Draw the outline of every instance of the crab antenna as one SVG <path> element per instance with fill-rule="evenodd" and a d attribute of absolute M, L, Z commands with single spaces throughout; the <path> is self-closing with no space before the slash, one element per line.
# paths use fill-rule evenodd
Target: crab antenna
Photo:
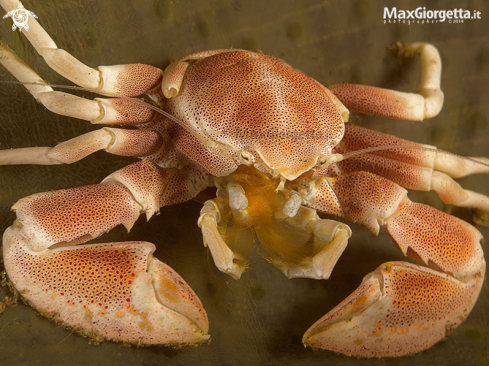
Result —
<path fill-rule="evenodd" d="M 117 95 L 103 92 L 105 96 L 114 97 L 121 99 L 129 99 L 138 103 L 143 104 L 147 107 L 168 118 L 179 125 L 184 129 L 189 130 L 188 128 L 182 121 L 163 110 L 148 102 L 143 99 L 127 97 Z M 27 85 L 44 85 L 49 86 L 55 88 L 76 90 L 94 93 L 97 94 L 96 90 L 84 88 L 83 87 L 66 85 L 54 84 L 34 82 L 28 82 L 10 81 L 0 80 L 0 84 L 19 84 L 24 86 Z"/>
<path fill-rule="evenodd" d="M 425 147 L 426 146 L 400 145 L 392 145 L 390 146 L 385 146 L 373 147 L 349 152 L 342 154 L 340 159 L 334 162 L 341 161 L 360 155 L 378 151 L 382 151 L 396 149 L 414 149 L 441 153 L 469 161 L 482 166 L 489 167 L 489 163 L 483 162 L 479 160 L 452 153 L 441 149 Z M 104 95 L 125 99 L 129 99 L 138 103 L 144 104 L 147 107 L 168 118 L 189 132 L 189 128 L 179 119 L 158 107 L 142 99 L 126 97 L 121 97 L 107 93 Z M 62 89 L 67 89 L 84 91 L 93 93 L 97 93 L 97 91 L 77 86 L 73 86 L 56 84 L 52 84 L 35 82 L 31 83 L 27 82 L 11 81 L 0 80 L 0 84 L 10 84 L 31 85 L 45 85 Z"/>
<path fill-rule="evenodd" d="M 449 152 L 444 150 L 422 146 L 404 145 L 393 145 L 389 146 L 384 146 L 372 147 L 354 151 L 348 152 L 342 155 L 341 161 L 361 155 L 369 153 L 378 151 L 382 151 L 396 149 L 414 149 L 428 151 L 432 152 L 441 153 L 452 156 L 469 161 L 482 166 L 489 167 L 489 163 L 484 162 L 473 158 L 463 156 Z"/>

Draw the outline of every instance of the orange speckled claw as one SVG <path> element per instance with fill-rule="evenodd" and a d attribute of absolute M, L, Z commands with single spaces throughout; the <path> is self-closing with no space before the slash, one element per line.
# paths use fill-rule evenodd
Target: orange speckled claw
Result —
<path fill-rule="evenodd" d="M 16 224 L 20 232 L 34 250 L 38 251 L 46 249 L 55 244 L 64 243 L 78 244 L 97 237 L 118 225 L 123 224 L 129 230 L 140 215 L 140 206 L 132 197 L 128 189 L 122 184 L 118 182 L 109 182 L 105 184 L 99 184 L 49 192 L 38 193 L 19 200 L 13 207 L 17 214 Z"/>
<path fill-rule="evenodd" d="M 485 266 L 480 273 L 464 283 L 446 274 L 405 262 L 390 262 L 382 265 L 376 270 L 365 277 L 361 285 L 347 298 L 308 329 L 303 338 L 304 345 L 314 348 L 326 349 L 356 357 L 393 357 L 411 354 L 427 349 L 444 337 L 467 317 L 478 297 L 483 281 Z"/>
<path fill-rule="evenodd" d="M 195 345 L 209 340 L 207 315 L 198 297 L 188 285 L 174 270 L 151 255 L 155 248 L 153 244 L 145 242 L 136 242 L 84 245 L 41 250 L 37 252 L 30 247 L 18 228 L 14 225 L 5 232 L 3 239 L 5 267 L 12 282 L 22 296 L 42 314 L 68 327 L 97 340 L 104 339 L 140 345 L 161 344 L 172 346 Z"/>
<path fill-rule="evenodd" d="M 195 345 L 209 340 L 207 316 L 198 297 L 175 271 L 152 256 L 155 248 L 151 243 L 141 242 L 77 245 L 101 235 L 121 223 L 129 230 L 143 211 L 149 217 L 163 205 L 172 203 L 193 195 L 195 187 L 177 169 L 162 169 L 148 159 L 128 166 L 110 175 L 103 183 L 68 189 L 34 194 L 18 201 L 13 207 L 18 219 L 5 232 L 3 239 L 3 254 L 6 271 L 14 286 L 22 296 L 43 315 L 96 340 L 106 339 L 140 345 L 162 344 L 172 346 Z M 176 198 L 174 193 L 184 193 Z"/>
<path fill-rule="evenodd" d="M 377 235 L 381 226 L 386 229 L 404 255 L 431 267 L 427 268 L 404 262 L 386 263 L 365 277 L 361 285 L 347 298 L 312 326 L 303 337 L 304 344 L 314 348 L 326 349 L 356 357 L 396 357 L 423 351 L 439 341 L 467 317 L 474 305 L 481 290 L 485 272 L 485 261 L 480 243 L 482 239 L 481 233 L 466 222 L 423 204 L 411 202 L 406 196 L 406 191 L 387 179 L 365 172 L 357 172 L 334 179 L 319 180 L 315 188 L 305 197 L 308 204 L 326 212 L 336 211 L 354 221 L 364 225 Z"/>

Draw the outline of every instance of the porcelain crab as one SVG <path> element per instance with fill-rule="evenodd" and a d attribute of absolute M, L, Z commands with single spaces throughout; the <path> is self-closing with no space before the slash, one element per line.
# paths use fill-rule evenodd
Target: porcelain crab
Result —
<path fill-rule="evenodd" d="M 474 304 L 483 281 L 485 266 L 479 243 L 481 235 L 468 224 L 429 207 L 408 201 L 405 188 L 437 191 L 445 202 L 489 211 L 488 198 L 463 189 L 450 178 L 488 170 L 481 164 L 436 152 L 431 148 L 353 126 L 345 127 L 349 111 L 415 120 L 436 116 L 444 100 L 439 88 L 441 64 L 436 50 L 428 44 L 414 44 L 404 47 L 404 53 L 421 53 L 423 68 L 420 94 L 408 94 L 355 85 L 342 84 L 328 89 L 273 57 L 240 50 L 223 50 L 194 53 L 172 64 L 164 73 L 146 64 L 88 68 L 59 48 L 32 18 L 25 34 L 51 67 L 82 87 L 116 98 L 91 101 L 54 91 L 48 85 L 28 85 L 44 81 L 2 45 L 1 61 L 43 105 L 55 112 L 98 123 L 135 126 L 140 129 L 104 128 L 53 147 L 2 151 L 0 157 L 2 164 L 49 164 L 72 163 L 101 148 L 116 154 L 143 157 L 142 161 L 111 174 L 102 184 L 33 195 L 14 204 L 19 220 L 4 234 L 4 258 L 9 277 L 24 298 L 45 315 L 92 336 L 140 344 L 195 344 L 208 341 L 207 318 L 198 298 L 175 272 L 149 256 L 154 247 L 148 243 L 121 243 L 78 245 L 122 223 L 129 229 L 141 212 L 149 218 L 162 206 L 191 199 L 207 186 L 216 185 L 219 197 L 204 204 L 199 224 L 218 268 L 236 278 L 242 274 L 255 232 L 272 262 L 289 277 L 328 278 L 351 233 L 347 225 L 319 218 L 315 210 L 340 216 L 365 225 L 376 234 L 381 226 L 389 232 L 404 254 L 435 269 L 399 262 L 387 263 L 366 277 L 361 287 L 306 332 L 304 344 L 363 357 L 397 356 L 417 352 L 432 345 L 465 318 Z M 399 146 L 393 149 L 346 157 L 353 151 L 376 146 Z M 146 93 L 167 115 L 131 97 Z M 18 2 L 1 1 L 6 12 Z"/>

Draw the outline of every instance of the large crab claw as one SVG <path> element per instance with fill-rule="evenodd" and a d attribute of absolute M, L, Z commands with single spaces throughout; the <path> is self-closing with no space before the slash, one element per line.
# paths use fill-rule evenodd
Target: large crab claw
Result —
<path fill-rule="evenodd" d="M 144 161 L 129 166 L 111 175 L 105 183 L 57 191 L 34 194 L 17 202 L 13 207 L 17 214 L 17 221 L 6 230 L 3 239 L 3 252 L 5 267 L 10 279 L 23 298 L 44 315 L 81 333 L 97 339 L 106 339 L 140 345 L 159 344 L 175 346 L 200 344 L 209 340 L 207 315 L 195 293 L 175 271 L 152 256 L 155 248 L 151 243 L 141 242 L 77 245 L 100 235 L 121 224 L 130 229 L 142 210 L 149 216 L 163 204 L 173 203 L 173 192 L 187 186 L 183 183 L 178 184 L 180 175 L 171 170 L 162 169 L 149 162 Z M 146 171 L 144 185 L 138 179 L 140 171 Z"/>
<path fill-rule="evenodd" d="M 150 344 L 162 344 L 174 346 L 203 343 L 209 339 L 207 316 L 198 297 L 188 285 L 174 270 L 151 255 L 155 248 L 153 244 L 146 242 L 134 242 L 86 245 L 63 247 L 38 251 L 33 250 L 20 232 L 19 227 L 13 224 L 5 233 L 3 240 L 5 266 L 11 281 L 23 297 L 42 314 L 79 332 L 95 339 L 105 339 L 141 345 Z"/>
<path fill-rule="evenodd" d="M 312 326 L 305 334 L 303 340 L 305 345 L 315 348 L 322 348 L 357 357 L 395 357 L 419 352 L 432 346 L 460 324 L 468 316 L 476 301 L 482 287 L 486 266 L 481 246 L 482 234 L 466 222 L 423 204 L 412 202 L 407 198 L 405 189 L 386 179 L 367 172 L 359 172 L 338 178 L 320 181 L 312 204 L 327 211 L 333 199 L 322 201 L 318 199 L 341 192 L 345 194 L 335 196 L 341 204 L 345 216 L 368 227 L 375 233 L 383 226 L 403 253 L 416 261 L 432 267 L 427 268 L 414 264 L 399 262 L 386 263 L 365 277 L 361 285 L 347 298 Z"/>
<path fill-rule="evenodd" d="M 423 267 L 405 262 L 391 262 L 382 265 L 364 278 L 362 284 L 347 298 L 309 328 L 303 338 L 304 344 L 313 348 L 328 349 L 348 355 L 359 357 L 387 357 L 400 356 L 418 352 L 430 347 L 459 325 L 467 317 L 476 301 L 481 288 L 483 277 L 482 273 L 468 282 L 464 283 L 448 275 Z"/>

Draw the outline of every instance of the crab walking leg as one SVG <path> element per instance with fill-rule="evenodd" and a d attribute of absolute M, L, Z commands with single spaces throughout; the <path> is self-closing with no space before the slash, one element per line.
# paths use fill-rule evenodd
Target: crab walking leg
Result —
<path fill-rule="evenodd" d="M 27 164 L 54 165 L 63 163 L 67 164 L 75 162 L 99 150 L 104 150 L 110 153 L 117 155 L 139 157 L 148 156 L 157 152 L 163 146 L 163 138 L 158 132 L 150 130 L 129 130 L 110 128 L 103 128 L 76 137 L 59 144 L 53 148 L 47 147 L 40 147 L 22 148 L 6 150 L 0 150 L 0 165 Z"/>
<path fill-rule="evenodd" d="M 162 71 L 150 65 L 136 64 L 101 66 L 95 69 L 86 66 L 64 50 L 58 48 L 54 41 L 33 17 L 28 17 L 28 23 L 29 29 L 21 28 L 24 34 L 50 67 L 61 75 L 78 85 L 91 90 L 95 91 L 100 94 L 115 96 L 135 96 L 143 94 L 159 86 L 162 78 Z M 0 4 L 4 9 L 7 12 L 17 9 L 20 2 L 17 0 L 0 0 Z"/>
<path fill-rule="evenodd" d="M 97 98 L 90 100 L 66 93 L 55 91 L 48 85 L 41 85 L 46 83 L 37 73 L 28 66 L 6 45 L 0 41 L 0 62 L 18 81 L 22 83 L 38 102 L 42 103 L 45 107 L 54 113 L 71 117 L 87 120 L 93 123 L 102 124 L 125 124 L 136 125 L 150 122 L 154 117 L 156 112 L 143 102 L 144 101 L 128 98 L 113 98 L 109 99 Z"/>
<path fill-rule="evenodd" d="M 489 172 L 489 159 L 482 157 L 475 157 L 470 160 L 440 151 L 437 151 L 435 147 L 416 143 L 389 135 L 355 126 L 347 126 L 345 130 L 345 137 L 334 152 L 343 154 L 368 147 L 387 146 L 402 146 L 425 147 L 430 150 L 402 148 L 381 151 L 355 156 L 336 163 L 335 170 L 337 174 L 348 174 L 357 171 L 367 171 L 384 177 L 406 188 L 424 191 L 436 191 L 444 203 L 464 207 L 470 207 L 480 209 L 484 211 L 489 211 L 489 197 L 479 193 L 464 189 L 450 177 L 457 178 L 472 174 Z M 331 174 L 330 168 L 323 171 L 318 171 L 317 176 L 326 173 Z"/>
<path fill-rule="evenodd" d="M 312 207 L 324 212 L 343 212 L 343 216 L 368 227 L 376 235 L 382 225 L 386 229 L 404 254 L 445 273 L 406 263 L 387 263 L 365 277 L 359 288 L 310 328 L 304 336 L 304 343 L 310 347 L 327 349 L 359 357 L 381 357 L 398 356 L 415 353 L 428 348 L 454 329 L 468 316 L 478 297 L 485 275 L 485 262 L 480 244 L 482 236 L 475 228 L 465 222 L 426 205 L 410 202 L 404 189 L 385 179 L 366 172 L 359 172 L 337 178 L 321 179 L 309 191 L 306 199 Z"/>
<path fill-rule="evenodd" d="M 442 107 L 444 98 L 443 94 L 440 88 L 441 74 L 441 59 L 437 50 L 433 45 L 425 43 L 413 43 L 404 45 L 401 49 L 401 53 L 407 56 L 419 53 L 421 57 L 422 67 L 421 83 L 419 93 L 420 94 L 408 93 L 368 86 L 353 84 L 337 84 L 329 88 L 336 96 L 351 112 L 355 112 L 400 119 L 416 121 L 422 121 L 427 118 L 432 118 L 439 114 Z"/>
<path fill-rule="evenodd" d="M 156 246 L 146 242 L 135 242 L 82 245 L 71 247 L 60 247 L 38 251 L 34 250 L 15 224 L 7 229 L 3 238 L 3 256 L 9 279 L 23 297 L 42 314 L 82 334 L 98 340 L 110 340 L 141 345 L 162 344 L 172 346 L 193 345 L 209 341 L 207 316 L 198 297 L 184 280 L 172 269 L 152 256 Z"/>

